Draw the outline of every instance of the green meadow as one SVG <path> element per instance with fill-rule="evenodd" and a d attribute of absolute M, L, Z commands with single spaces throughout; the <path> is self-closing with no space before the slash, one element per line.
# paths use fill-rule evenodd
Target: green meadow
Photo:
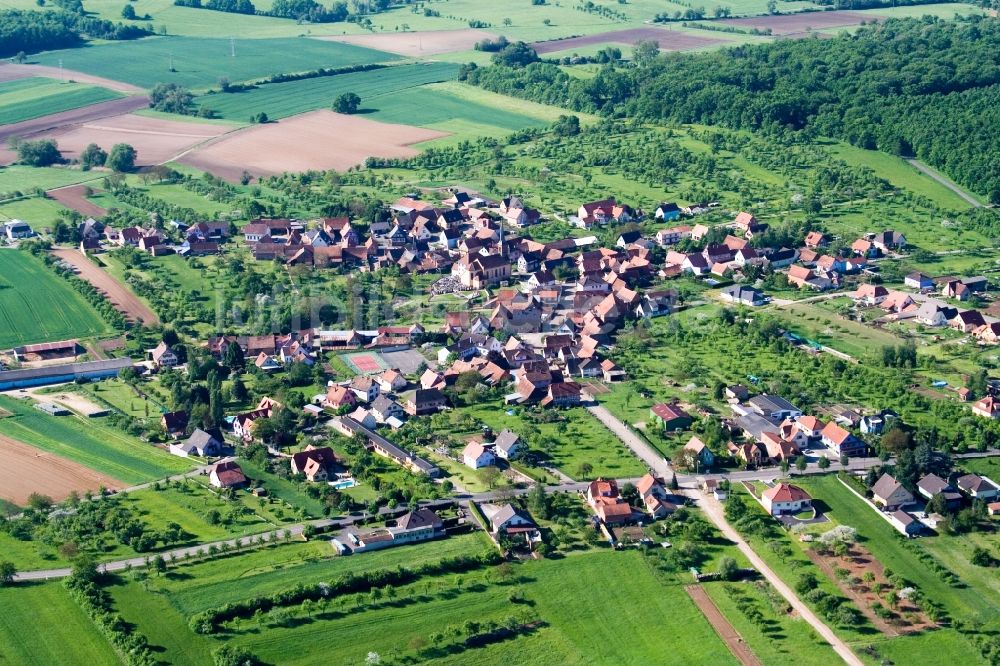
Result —
<path fill-rule="evenodd" d="M 109 333 L 111 329 L 95 309 L 62 278 L 56 275 L 39 260 L 26 252 L 9 249 L 0 249 L 0 263 L 3 269 L 0 273 L 0 348 L 32 343 L 89 337 Z"/>
<path fill-rule="evenodd" d="M 112 589 L 119 612 L 163 651 L 163 659 L 177 665 L 205 663 L 205 656 L 224 641 L 245 646 L 267 663 L 314 664 L 317 654 L 336 654 L 335 663 L 361 663 L 371 651 L 431 664 L 526 664 L 617 663 L 640 664 L 737 663 L 681 587 L 661 573 L 638 552 L 589 552 L 555 560 L 533 561 L 513 565 L 513 578 L 500 583 L 490 567 L 458 575 L 439 575 L 397 588 L 391 598 L 341 598 L 305 615 L 292 608 L 294 619 L 283 627 L 271 623 L 268 617 L 238 622 L 221 637 L 193 635 L 186 622 L 191 614 L 233 600 L 287 589 L 296 584 L 333 580 L 345 574 L 412 566 L 461 554 L 475 554 L 488 547 L 481 533 L 430 543 L 344 557 L 333 557 L 326 542 L 282 546 L 213 562 L 181 566 L 165 576 L 138 583 L 124 581 Z M 452 646 L 448 648 L 431 646 L 428 635 L 468 621 L 498 620 L 525 610 L 538 618 L 535 629 L 483 647 Z M 523 603 L 511 603 L 515 591 Z"/>

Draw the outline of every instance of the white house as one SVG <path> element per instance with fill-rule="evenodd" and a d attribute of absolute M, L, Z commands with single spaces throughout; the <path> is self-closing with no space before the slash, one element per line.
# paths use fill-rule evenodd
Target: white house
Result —
<path fill-rule="evenodd" d="M 902 484 L 889 474 L 883 474 L 872 487 L 873 498 L 876 504 L 881 505 L 885 511 L 895 511 L 901 507 L 914 502 L 914 497 Z"/>
<path fill-rule="evenodd" d="M 786 514 L 794 514 L 811 507 L 811 497 L 802 488 L 786 483 L 779 483 L 763 492 L 761 497 L 763 505 L 770 515 L 775 516 Z"/>
<path fill-rule="evenodd" d="M 463 460 L 465 465 L 473 469 L 478 469 L 496 464 L 496 458 L 492 450 L 492 447 L 488 447 L 478 442 L 470 442 L 463 451 Z"/>
<path fill-rule="evenodd" d="M 497 436 L 493 444 L 497 456 L 508 461 L 514 459 L 521 454 L 524 448 L 523 442 L 517 434 L 508 429 L 504 429 Z"/>

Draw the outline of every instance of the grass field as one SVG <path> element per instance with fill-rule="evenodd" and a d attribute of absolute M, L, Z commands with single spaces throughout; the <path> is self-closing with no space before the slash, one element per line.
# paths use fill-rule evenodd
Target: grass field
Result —
<path fill-rule="evenodd" d="M 75 461 L 126 483 L 134 484 L 190 470 L 192 463 L 145 444 L 109 425 L 104 418 L 88 419 L 74 416 L 53 417 L 33 408 L 30 402 L 0 396 L 0 406 L 15 415 L 0 420 L 0 432 L 20 441 Z"/>
<path fill-rule="evenodd" d="M 95 383 L 90 383 L 75 389 L 81 392 L 104 401 L 128 415 L 138 419 L 150 418 L 157 419 L 161 413 L 160 405 L 153 400 L 145 399 L 137 395 L 130 386 L 116 378 Z"/>
<path fill-rule="evenodd" d="M 37 188 L 48 189 L 101 178 L 101 174 L 95 174 L 91 172 L 84 172 L 78 169 L 51 167 L 38 168 L 18 165 L 0 167 L 0 198 L 9 198 L 14 192 L 28 193 Z"/>
<path fill-rule="evenodd" d="M 831 153 L 850 164 L 871 168 L 881 177 L 886 179 L 895 186 L 925 197 L 944 208 L 955 209 L 968 209 L 968 204 L 952 191 L 918 170 L 901 158 L 879 151 L 867 150 L 836 141 L 828 146 Z"/>
<path fill-rule="evenodd" d="M 60 60 L 66 68 L 150 88 L 161 82 L 179 84 L 194 89 L 214 88 L 222 76 L 233 82 L 252 80 L 273 74 L 393 60 L 398 59 L 395 55 L 345 44 L 304 39 L 280 39 L 236 40 L 236 57 L 231 57 L 230 40 L 186 37 L 154 37 L 137 41 L 110 43 L 80 48 L 46 52 L 32 57 L 31 61 L 46 65 L 57 66 Z M 199 15 L 216 13 L 202 10 Z M 170 71 L 171 63 L 175 71 Z"/>
<path fill-rule="evenodd" d="M 4 267 L 0 277 L 0 348 L 32 343 L 89 337 L 108 333 L 112 330 L 93 307 L 82 298 L 69 284 L 46 267 L 42 262 L 26 252 L 6 249 L 0 251 L 0 263 Z"/>
<path fill-rule="evenodd" d="M 800 666 L 814 665 L 819 666 L 835 663 L 838 659 L 832 649 L 802 618 L 775 611 L 769 597 L 763 590 L 770 586 L 765 582 L 739 584 L 711 583 L 704 586 L 713 601 L 764 664 L 794 663 Z M 763 627 L 749 621 L 737 603 L 740 599 L 763 614 L 765 621 Z M 778 594 L 771 588 L 772 595 Z"/>
<path fill-rule="evenodd" d="M 20 665 L 43 664 L 47 666 L 73 666 L 79 664 L 105 665 L 119 663 L 119 659 L 105 640 L 98 632 L 91 621 L 69 596 L 68 592 L 60 582 L 47 582 L 0 589 L 0 664 Z"/>
<path fill-rule="evenodd" d="M 481 433 L 478 429 L 478 422 L 486 423 L 497 433 L 507 427 L 526 439 L 533 450 L 545 455 L 552 465 L 571 477 L 580 480 L 603 476 L 615 478 L 636 477 L 645 473 L 647 468 L 588 412 L 582 408 L 559 410 L 557 415 L 565 419 L 564 423 L 537 422 L 523 413 L 507 414 L 507 408 L 498 403 L 483 403 L 447 412 L 444 428 L 439 434 L 455 437 Z M 593 468 L 589 474 L 580 474 L 580 465 L 587 463 Z"/>
<path fill-rule="evenodd" d="M 51 199 L 35 196 L 30 196 L 0 204 L 0 221 L 5 221 L 16 219 L 28 221 L 36 231 L 44 231 L 46 227 L 51 227 L 67 209 L 57 202 Z"/>
<path fill-rule="evenodd" d="M 412 105 L 399 98 L 384 97 L 377 102 L 378 97 L 395 95 L 424 84 L 453 79 L 459 66 L 449 63 L 414 63 L 374 70 L 264 85 L 248 91 L 205 95 L 198 98 L 199 105 L 210 108 L 223 118 L 246 121 L 252 113 L 263 111 L 271 118 L 280 118 L 320 108 L 330 108 L 335 98 L 342 93 L 353 92 L 362 98 L 362 110 L 366 113 L 391 102 L 413 112 L 423 108 L 425 101 Z M 422 94 L 411 101 L 422 99 Z"/>
<path fill-rule="evenodd" d="M 118 98 L 120 94 L 102 87 L 77 83 L 62 83 L 53 79 L 40 77 L 33 77 L 0 83 L 0 125 L 11 124 Z"/>
<path fill-rule="evenodd" d="M 518 589 L 529 605 L 513 606 L 508 598 L 515 587 L 497 584 L 488 571 L 476 571 L 460 576 L 440 576 L 397 589 L 394 600 L 356 605 L 350 600 L 334 600 L 329 611 L 298 618 L 285 628 L 243 621 L 227 637 L 229 641 L 246 646 L 267 663 L 296 664 L 315 663 L 316 653 L 336 654 L 335 663 L 361 663 L 370 650 L 384 655 L 409 653 L 415 639 L 468 620 L 498 619 L 528 607 L 544 622 L 536 631 L 481 648 L 452 651 L 430 649 L 419 658 L 422 663 L 481 664 L 659 663 L 664 664 L 709 663 L 734 664 L 732 657 L 679 585 L 666 583 L 638 552 L 591 552 L 560 559 L 514 565 Z M 163 578 L 154 578 L 143 584 L 124 582 L 112 589 L 120 613 L 165 650 L 160 657 L 176 665 L 204 663 L 204 656 L 219 644 L 217 639 L 192 635 L 185 620 L 192 614 L 235 599 L 280 591 L 300 582 L 330 580 L 347 573 L 415 566 L 454 555 L 476 553 L 488 547 L 480 533 L 431 543 L 333 559 L 325 542 L 297 544 L 207 563 L 184 566 Z M 597 589 L 602 602 L 591 603 Z"/>

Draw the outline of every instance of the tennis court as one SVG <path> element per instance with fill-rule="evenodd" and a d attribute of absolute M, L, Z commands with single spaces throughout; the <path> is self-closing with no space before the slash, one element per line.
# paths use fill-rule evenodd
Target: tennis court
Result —
<path fill-rule="evenodd" d="M 376 352 L 357 352 L 353 353 L 342 354 L 341 358 L 348 367 L 357 374 L 362 375 L 379 373 L 391 366 Z"/>

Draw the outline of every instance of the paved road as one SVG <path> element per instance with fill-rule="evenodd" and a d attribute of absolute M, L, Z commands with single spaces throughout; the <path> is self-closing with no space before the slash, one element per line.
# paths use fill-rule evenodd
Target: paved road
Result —
<path fill-rule="evenodd" d="M 915 159 L 907 159 L 906 161 L 923 173 L 952 191 L 975 208 L 983 207 L 980 202 L 951 181 L 922 163 Z"/>
<path fill-rule="evenodd" d="M 829 643 L 846 664 L 853 666 L 863 666 L 863 663 L 837 635 L 807 606 L 799 598 L 795 593 L 755 552 L 737 532 L 726 522 L 721 504 L 713 498 L 692 490 L 682 490 L 684 495 L 696 501 L 703 512 L 716 526 L 727 539 L 733 541 L 750 562 L 775 588 L 813 629 Z"/>

